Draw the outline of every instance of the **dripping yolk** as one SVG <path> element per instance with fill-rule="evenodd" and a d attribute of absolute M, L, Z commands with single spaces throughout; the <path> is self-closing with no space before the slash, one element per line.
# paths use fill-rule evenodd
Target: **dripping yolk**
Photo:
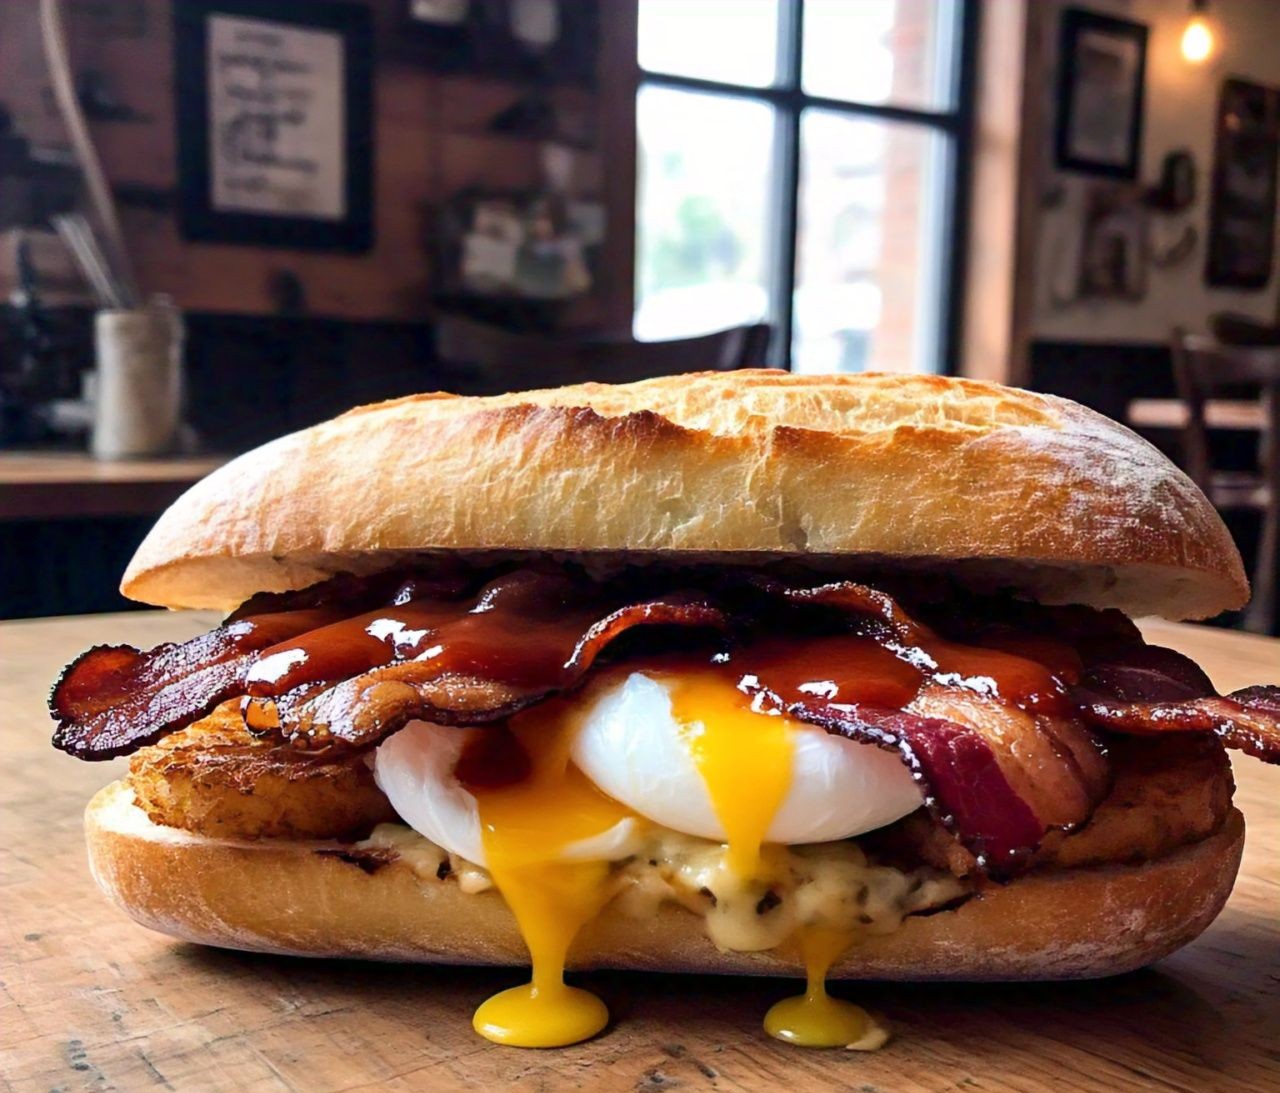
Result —
<path fill-rule="evenodd" d="M 743 694 L 726 678 L 708 672 L 683 676 L 671 682 L 672 713 L 726 835 L 726 867 L 740 881 L 762 879 L 761 848 L 774 817 L 791 787 L 793 724 L 785 717 L 754 712 Z"/>
<path fill-rule="evenodd" d="M 491 877 L 515 917 L 531 958 L 531 982 L 499 993 L 478 1007 L 472 1022 L 477 1032 L 494 1042 L 523 1047 L 555 1047 L 573 1044 L 597 1034 L 608 1021 L 607 1008 L 594 994 L 564 984 L 563 975 L 568 950 L 578 931 L 598 913 L 607 899 L 608 862 L 601 860 L 579 860 L 564 854 L 572 844 L 602 834 L 632 814 L 602 793 L 568 761 L 574 723 L 563 702 L 548 702 L 511 719 L 512 746 L 522 745 L 530 763 L 515 782 L 498 786 L 471 785 L 477 800 L 484 848 Z"/>
<path fill-rule="evenodd" d="M 607 1009 L 599 997 L 564 983 L 566 957 L 578 932 L 600 912 L 610 895 L 608 850 L 585 853 L 583 844 L 627 821 L 639 822 L 632 812 L 597 789 L 569 759 L 578 723 L 569 700 L 551 700 L 513 717 L 502 740 L 494 729 L 485 738 L 500 753 L 461 757 L 455 773 L 476 799 L 485 854 L 491 877 L 513 914 L 531 957 L 531 981 L 493 996 L 478 1008 L 472 1021 L 477 1032 L 494 1042 L 521 1047 L 565 1047 L 596 1035 L 609 1022 Z M 726 837 L 722 868 L 728 888 L 773 883 L 777 874 L 765 839 L 791 787 L 795 732 L 808 730 L 785 717 L 753 709 L 749 698 L 726 675 L 708 671 L 665 676 L 673 717 Z M 765 1018 L 765 1029 L 775 1037 L 800 1046 L 875 1049 L 888 1036 L 860 1007 L 829 997 L 824 982 L 831 966 L 855 939 L 852 931 L 805 925 L 794 935 L 807 973 L 807 992 L 776 1004 Z"/>
<path fill-rule="evenodd" d="M 803 995 L 785 999 L 773 1005 L 765 1016 L 764 1027 L 771 1036 L 799 1046 L 819 1048 L 843 1047 L 854 1050 L 876 1050 L 888 1040 L 888 1034 L 864 1009 L 851 1003 L 830 997 L 826 989 L 826 976 L 831 966 L 856 938 L 852 931 L 808 926 L 799 929 L 797 939 L 806 970 L 807 986 Z"/>
<path fill-rule="evenodd" d="M 709 674 L 684 677 L 672 684 L 672 710 L 694 762 L 701 775 L 726 836 L 726 867 L 738 881 L 768 880 L 761 852 L 768 829 L 790 788 L 794 732 L 801 730 L 786 717 L 758 713 L 727 679 Z M 779 1002 L 768 1011 L 764 1024 L 769 1035 L 800 1046 L 875 1050 L 885 1043 L 888 1035 L 861 1007 L 830 997 L 825 987 L 828 970 L 855 939 L 851 931 L 803 925 L 795 935 L 807 974 L 806 994 Z"/>

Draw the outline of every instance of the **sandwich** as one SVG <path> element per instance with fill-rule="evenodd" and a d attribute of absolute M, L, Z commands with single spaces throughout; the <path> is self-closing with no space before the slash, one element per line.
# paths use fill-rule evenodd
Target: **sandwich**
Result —
<path fill-rule="evenodd" d="M 1208 618 L 1248 600 L 1241 560 L 1219 516 L 1187 477 L 1130 431 L 1070 401 L 979 382 L 923 376 L 809 377 L 749 370 L 473 398 L 431 393 L 364 407 L 246 453 L 192 488 L 161 517 L 124 573 L 122 592 L 149 605 L 222 610 L 226 621 L 192 640 L 148 650 L 99 645 L 69 665 L 51 691 L 55 746 L 84 761 L 131 755 L 128 774 L 89 802 L 85 826 L 93 875 L 108 897 L 142 925 L 203 945 L 310 956 L 526 966 L 531 978 L 480 1005 L 472 1023 L 488 1039 L 521 1046 L 565 1046 L 599 1033 L 609 1018 L 599 998 L 564 981 L 567 968 L 805 976 L 808 988 L 765 1015 L 769 1033 L 800 1045 L 876 1048 L 887 1034 L 873 1016 L 826 993 L 828 979 L 992 980 L 1102 977 L 1152 963 L 1194 939 L 1225 905 L 1245 839 L 1226 750 L 1280 760 L 1280 687 L 1257 686 L 1223 696 L 1187 656 L 1146 643 L 1133 617 Z"/>

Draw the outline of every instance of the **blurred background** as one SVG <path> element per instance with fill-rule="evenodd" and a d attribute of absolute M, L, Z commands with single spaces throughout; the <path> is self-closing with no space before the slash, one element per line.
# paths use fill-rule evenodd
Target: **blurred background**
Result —
<path fill-rule="evenodd" d="M 765 364 L 807 373 L 879 370 L 972 375 L 1070 396 L 1132 426 L 1178 460 L 1223 511 L 1255 580 L 1255 607 L 1221 622 L 1274 633 L 1280 486 L 1280 318 L 1275 265 L 1280 114 L 1280 2 L 1256 0 L 364 0 L 3 0 L 0 20 L 0 618 L 122 609 L 118 575 L 155 516 L 191 483 L 237 453 L 360 403 L 433 388 L 472 393 Z"/>

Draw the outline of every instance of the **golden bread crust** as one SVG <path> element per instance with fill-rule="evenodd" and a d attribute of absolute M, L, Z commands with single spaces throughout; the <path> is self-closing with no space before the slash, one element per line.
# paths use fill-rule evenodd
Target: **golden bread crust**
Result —
<path fill-rule="evenodd" d="M 876 563 L 957 567 L 967 577 L 1018 588 L 1049 602 L 1075 601 L 1173 617 L 1204 617 L 1244 603 L 1248 590 L 1237 551 L 1219 517 L 1194 484 L 1153 447 L 1116 423 L 1067 400 L 976 381 L 905 375 L 803 376 L 758 370 L 669 377 L 620 386 L 592 384 L 484 398 L 426 394 L 361 408 L 248 453 L 193 487 L 161 518 L 127 569 L 121 589 L 132 598 L 169 607 L 234 607 L 254 593 L 304 587 L 336 572 L 377 570 L 419 552 L 606 554 L 636 560 L 673 556 L 752 564 L 781 557 L 827 568 Z"/>
<path fill-rule="evenodd" d="M 420 876 L 403 859 L 369 862 L 345 859 L 323 844 L 279 841 L 252 843 L 221 842 L 150 824 L 121 783 L 113 783 L 92 799 L 85 816 L 90 862 L 96 881 L 115 903 L 143 925 L 185 940 L 231 948 L 302 955 L 469 964 L 526 964 L 527 957 L 513 919 L 495 891 L 466 895 L 454 880 Z M 909 918 L 897 932 L 863 939 L 832 972 L 842 978 L 986 980 L 1078 978 L 1116 974 L 1149 964 L 1194 939 L 1223 908 L 1238 869 L 1244 838 L 1243 817 L 1233 809 L 1219 832 L 1153 861 L 1033 873 L 970 899 L 957 909 Z M 571 967 L 781 975 L 798 975 L 797 963 L 784 952 L 738 953 L 716 951 L 692 913 L 667 904 L 647 919 L 625 916 L 610 906 L 578 939 L 570 959 Z"/>

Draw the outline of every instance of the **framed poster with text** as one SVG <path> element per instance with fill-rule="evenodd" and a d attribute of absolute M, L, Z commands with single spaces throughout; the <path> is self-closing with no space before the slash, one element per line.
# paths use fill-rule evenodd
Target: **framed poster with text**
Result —
<path fill-rule="evenodd" d="M 293 248 L 364 251 L 372 244 L 372 49 L 370 12 L 362 5 L 319 0 L 175 0 L 174 25 L 180 227 L 183 238 Z"/>

